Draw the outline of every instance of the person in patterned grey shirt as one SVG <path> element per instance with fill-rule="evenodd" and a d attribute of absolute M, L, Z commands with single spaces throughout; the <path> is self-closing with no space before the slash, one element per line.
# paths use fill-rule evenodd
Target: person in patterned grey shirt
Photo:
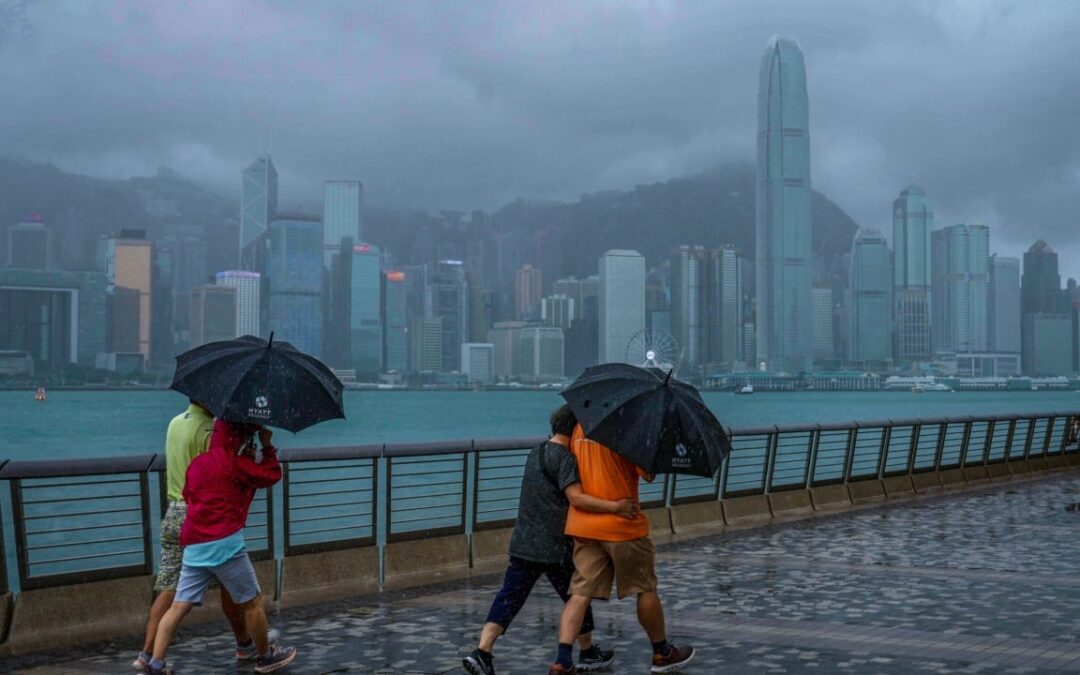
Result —
<path fill-rule="evenodd" d="M 610 501 L 589 496 L 582 491 L 575 458 L 569 450 L 570 437 L 578 421 L 568 405 L 563 405 L 551 415 L 551 437 L 530 452 L 524 468 L 517 518 L 509 546 L 509 563 L 502 586 L 492 604 L 477 648 L 463 660 L 464 668 L 473 675 L 494 675 L 492 649 L 497 638 L 503 634 L 526 601 L 537 580 L 544 575 L 564 602 L 568 599 L 569 584 L 574 571 L 572 542 L 564 533 L 567 511 L 570 504 L 585 510 L 618 514 L 631 519 L 641 508 L 630 500 Z M 591 613 L 586 616 L 579 634 L 580 653 L 577 670 L 590 671 L 610 666 L 614 659 L 614 650 L 604 650 L 592 642 L 593 619 Z"/>

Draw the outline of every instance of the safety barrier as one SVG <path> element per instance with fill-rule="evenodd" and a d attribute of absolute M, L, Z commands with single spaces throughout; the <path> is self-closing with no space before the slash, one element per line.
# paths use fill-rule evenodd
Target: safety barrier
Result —
<path fill-rule="evenodd" d="M 259 566 L 265 595 L 285 606 L 353 595 L 487 569 L 503 561 L 516 510 L 521 478 L 528 451 L 542 438 L 508 439 L 281 450 L 284 478 L 278 486 L 258 493 L 244 536 Z M 877 502 L 1080 464 L 1080 412 L 1031 415 L 914 419 L 728 429 L 734 450 L 713 478 L 667 475 L 641 487 L 641 501 L 656 534 L 682 534 L 701 528 L 741 526 L 819 511 Z M 29 651 L 62 633 L 69 642 L 137 628 L 143 617 L 129 610 L 150 602 L 160 517 L 167 507 L 163 455 L 56 461 L 0 461 L 0 477 L 8 486 L 12 539 L 0 528 L 0 653 Z"/>

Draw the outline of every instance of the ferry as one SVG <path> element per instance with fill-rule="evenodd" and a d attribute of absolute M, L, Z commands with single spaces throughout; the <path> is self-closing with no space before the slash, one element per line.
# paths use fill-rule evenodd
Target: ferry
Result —
<path fill-rule="evenodd" d="M 927 383 L 925 384 L 916 384 L 911 388 L 912 393 L 935 392 L 952 392 L 951 388 L 944 384 L 938 383 Z"/>
<path fill-rule="evenodd" d="M 734 392 L 738 395 L 748 395 L 754 393 L 754 389 L 751 384 L 747 384 Z"/>
<path fill-rule="evenodd" d="M 46 391 L 44 387 L 39 386 L 36 391 L 35 396 L 35 400 L 41 402 L 45 401 L 47 396 Z"/>

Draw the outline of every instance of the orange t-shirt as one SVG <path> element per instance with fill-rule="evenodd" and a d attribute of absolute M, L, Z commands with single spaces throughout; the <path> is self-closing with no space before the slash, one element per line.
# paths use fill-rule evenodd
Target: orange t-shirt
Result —
<path fill-rule="evenodd" d="M 647 473 L 604 446 L 586 438 L 579 424 L 572 435 L 571 450 L 576 458 L 583 492 L 591 496 L 608 500 L 632 499 L 637 500 L 639 496 L 639 478 Z M 616 514 L 590 512 L 578 509 L 571 505 L 568 512 L 565 533 L 571 536 L 606 541 L 627 541 L 649 536 L 648 519 L 640 512 L 632 521 Z"/>

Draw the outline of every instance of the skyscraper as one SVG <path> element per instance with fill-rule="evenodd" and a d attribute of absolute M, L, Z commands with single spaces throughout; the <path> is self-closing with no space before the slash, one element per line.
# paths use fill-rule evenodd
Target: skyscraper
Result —
<path fill-rule="evenodd" d="M 574 313 L 572 318 L 575 320 L 583 318 L 583 281 L 573 276 L 559 279 L 554 282 L 552 294 L 564 296 L 571 300 L 574 306 Z"/>
<path fill-rule="evenodd" d="M 323 182 L 323 227 L 324 265 L 329 268 L 332 256 L 337 253 L 342 239 L 349 237 L 355 242 L 362 241 L 363 185 L 359 180 L 335 180 Z"/>
<path fill-rule="evenodd" d="M 441 260 L 435 267 L 430 277 L 426 291 L 426 316 L 441 318 L 442 348 L 441 363 L 445 372 L 460 371 L 460 345 L 468 341 L 468 291 L 464 265 L 460 260 Z"/>
<path fill-rule="evenodd" d="M 812 364 L 811 275 L 811 187 L 809 153 L 808 104 L 804 59 L 799 44 L 775 35 L 769 42 L 760 67 L 758 109 L 756 215 L 757 358 L 766 362 L 768 368 L 794 373 L 810 370 Z"/>
<path fill-rule="evenodd" d="M 237 314 L 236 310 L 237 288 L 215 285 L 203 285 L 190 290 L 189 315 L 190 347 L 196 347 L 211 342 L 236 338 L 236 324 Z"/>
<path fill-rule="evenodd" d="M 461 348 L 461 372 L 466 376 L 468 383 L 491 384 L 494 380 L 494 346 L 490 343 L 462 343 Z"/>
<path fill-rule="evenodd" d="M 277 207 L 278 175 L 269 154 L 255 160 L 242 174 L 240 224 L 239 230 L 240 236 L 240 269 L 249 271 L 264 272 L 266 252 L 266 238 L 270 224 L 276 215 Z"/>
<path fill-rule="evenodd" d="M 539 307 L 542 289 L 542 269 L 527 264 L 518 269 L 515 276 L 515 309 L 516 319 L 530 321 L 536 320 L 539 315 Z"/>
<path fill-rule="evenodd" d="M 564 337 L 562 329 L 549 327 L 529 326 L 520 329 L 514 354 L 516 363 L 515 374 L 521 381 L 533 383 L 556 382 L 564 376 Z"/>
<path fill-rule="evenodd" d="M 153 244 L 146 238 L 144 230 L 121 230 L 119 234 L 107 237 L 103 240 L 104 264 L 109 293 L 114 293 L 117 287 L 130 289 L 138 293 L 139 316 L 138 321 L 138 351 L 142 353 L 145 360 L 149 361 L 151 348 L 152 290 L 153 268 Z"/>
<path fill-rule="evenodd" d="M 229 270 L 215 274 L 215 284 L 221 286 L 232 287 L 236 289 L 236 336 L 247 335 L 261 336 L 260 325 L 261 320 L 260 311 L 260 296 L 262 281 L 260 273 L 240 270 Z"/>
<path fill-rule="evenodd" d="M 984 225 L 966 225 L 962 224 L 944 228 L 945 262 L 945 279 L 943 291 L 944 328 L 942 348 L 958 352 L 975 352 L 986 351 L 988 347 L 987 330 L 987 305 L 989 282 L 989 239 L 988 228 Z"/>
<path fill-rule="evenodd" d="M 384 351 L 384 367 L 386 371 L 406 372 L 408 368 L 408 325 L 406 272 L 394 270 L 384 273 L 383 306 Z"/>
<path fill-rule="evenodd" d="M 993 352 L 1017 353 L 1021 352 L 1021 321 L 1020 266 L 1019 258 L 1001 257 L 995 254 L 991 257 L 989 269 L 988 326 L 988 349 Z"/>
<path fill-rule="evenodd" d="M 542 298 L 540 317 L 545 326 L 561 328 L 565 330 L 571 326 L 574 320 L 575 304 L 573 300 L 564 295 L 553 295 Z"/>
<path fill-rule="evenodd" d="M 830 284 L 824 283 L 817 283 L 812 286 L 811 293 L 811 308 L 813 343 L 813 354 L 815 359 L 827 360 L 835 357 L 833 321 L 833 290 Z"/>
<path fill-rule="evenodd" d="M 923 188 L 913 185 L 900 193 L 893 203 L 894 280 L 893 284 L 895 325 L 894 359 L 899 363 L 928 360 L 932 354 L 931 331 L 931 244 L 933 221 L 933 207 Z"/>
<path fill-rule="evenodd" d="M 598 355 L 600 363 L 625 362 L 630 341 L 639 332 L 645 330 L 645 259 L 639 252 L 630 250 L 608 250 L 599 260 L 599 346 Z"/>
<path fill-rule="evenodd" d="M 708 250 L 708 265 L 704 275 L 703 292 L 704 315 L 703 320 L 703 349 L 707 363 L 719 369 L 733 369 L 736 363 L 744 359 L 743 302 L 743 260 L 732 247 Z"/>
<path fill-rule="evenodd" d="M 271 220 L 269 234 L 270 249 L 266 266 L 269 297 L 267 327 L 278 339 L 290 342 L 301 351 L 316 356 L 321 355 L 322 341 L 322 283 L 323 261 L 321 222 L 317 219 L 294 215 Z"/>
<path fill-rule="evenodd" d="M 1066 340 L 1070 342 L 1072 329 L 1069 325 L 1069 312 L 1061 286 L 1057 255 L 1047 243 L 1040 239 L 1033 244 L 1023 257 L 1023 273 L 1021 287 L 1021 360 L 1023 373 L 1032 376 L 1061 374 L 1066 372 L 1062 362 L 1064 352 L 1057 347 L 1058 343 Z M 1068 362 L 1071 367 L 1071 354 Z"/>
<path fill-rule="evenodd" d="M 850 360 L 861 363 L 886 361 L 893 355 L 892 332 L 892 303 L 891 294 L 895 288 L 906 293 L 906 287 L 894 285 L 893 261 L 885 238 L 879 231 L 861 227 L 856 233 L 851 257 L 850 310 Z"/>
<path fill-rule="evenodd" d="M 706 254 L 701 246 L 693 247 L 684 245 L 672 251 L 670 258 L 671 288 L 671 316 L 672 332 L 681 350 L 681 365 L 687 369 L 683 372 L 694 372 L 703 364 L 702 343 L 704 317 L 703 304 L 703 277 L 706 264 Z"/>
<path fill-rule="evenodd" d="M 351 368 L 355 370 L 358 377 L 374 380 L 383 370 L 382 304 L 381 300 L 382 278 L 379 247 L 361 242 L 353 246 L 352 255 L 350 289 L 350 342 Z"/>
<path fill-rule="evenodd" d="M 9 229 L 7 250 L 8 254 L 7 266 L 20 269 L 49 269 L 52 261 L 51 233 L 44 223 L 40 214 L 27 214 L 22 218 L 21 222 Z"/>

